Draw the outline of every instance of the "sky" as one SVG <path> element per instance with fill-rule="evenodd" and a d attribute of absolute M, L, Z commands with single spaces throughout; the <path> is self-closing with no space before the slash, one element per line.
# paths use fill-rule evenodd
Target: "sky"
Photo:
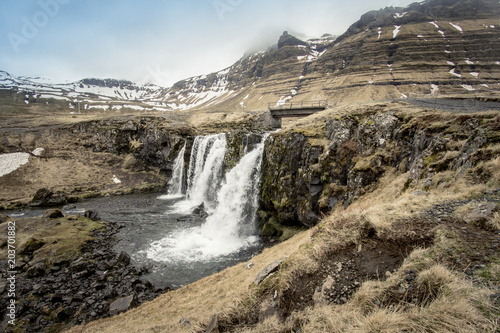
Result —
<path fill-rule="evenodd" d="M 218 71 L 230 66 L 242 57 L 247 51 L 264 50 L 276 42 L 284 30 L 301 38 L 319 37 L 326 33 L 340 35 L 364 13 L 390 6 L 403 7 L 417 0 L 193 0 L 1 0 L 0 5 L 0 69 L 16 76 L 40 76 L 56 83 L 74 82 L 84 78 L 106 78 L 123 79 L 141 83 L 147 82 L 167 87 L 182 79 Z"/>

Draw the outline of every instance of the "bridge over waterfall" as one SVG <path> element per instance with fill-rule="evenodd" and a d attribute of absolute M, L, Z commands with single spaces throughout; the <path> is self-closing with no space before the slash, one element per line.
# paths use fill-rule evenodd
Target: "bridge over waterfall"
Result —
<path fill-rule="evenodd" d="M 291 102 L 285 103 L 278 103 L 273 106 L 273 103 L 269 103 L 268 108 L 271 114 L 272 118 L 272 127 L 276 128 L 280 128 L 282 124 L 282 118 L 293 117 L 305 117 L 310 115 L 316 112 L 324 110 L 328 107 L 328 100 L 324 99 L 326 100 L 312 101 Z"/>

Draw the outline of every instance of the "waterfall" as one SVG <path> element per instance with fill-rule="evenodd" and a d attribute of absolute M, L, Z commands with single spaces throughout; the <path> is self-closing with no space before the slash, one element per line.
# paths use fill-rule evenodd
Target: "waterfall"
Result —
<path fill-rule="evenodd" d="M 211 207 L 216 198 L 215 196 L 222 180 L 224 159 L 227 149 L 226 134 L 217 134 L 215 135 L 196 137 L 192 150 L 188 174 L 188 181 L 187 196 L 190 201 L 195 204 L 205 203 L 205 207 Z"/>
<path fill-rule="evenodd" d="M 147 252 L 148 258 L 161 261 L 180 261 L 187 262 L 213 260 L 219 257 L 227 256 L 244 249 L 250 248 L 259 244 L 256 227 L 256 214 L 258 207 L 258 202 L 260 186 L 262 157 L 266 135 L 255 148 L 242 157 L 238 164 L 228 172 L 222 184 L 215 193 L 217 194 L 213 202 L 214 206 L 205 222 L 199 226 L 173 233 L 162 239 L 152 243 Z M 190 180 L 187 185 L 191 187 L 191 196 L 199 195 L 195 189 L 200 188 L 204 189 L 206 185 L 201 185 L 202 176 L 190 172 Z M 203 150 L 201 146 L 208 137 L 202 137 L 199 141 L 196 153 L 191 155 L 190 170 L 196 168 L 198 156 Z M 209 163 L 210 153 L 205 152 L 207 159 L 205 166 Z M 225 136 L 221 145 L 219 149 L 225 148 Z M 210 150 L 214 149 L 217 142 L 215 139 Z M 200 167 L 204 172 L 206 167 Z"/>
<path fill-rule="evenodd" d="M 173 205 L 173 213 L 187 214 L 195 207 L 203 203 L 206 209 L 211 211 L 215 206 L 217 193 L 223 178 L 223 165 L 227 147 L 226 137 L 225 134 L 215 134 L 217 135 L 197 136 L 194 141 L 191 152 L 189 165 L 187 173 L 187 182 L 185 193 L 185 200 L 180 201 Z M 169 195 L 159 197 L 159 199 L 171 199 L 176 198 L 169 194 Z"/>
<path fill-rule="evenodd" d="M 186 146 L 186 141 L 184 145 L 180 151 L 174 162 L 174 168 L 172 178 L 169 183 L 168 197 L 181 197 L 184 195 L 185 191 L 184 181 L 185 177 L 185 167 L 184 158 Z"/>

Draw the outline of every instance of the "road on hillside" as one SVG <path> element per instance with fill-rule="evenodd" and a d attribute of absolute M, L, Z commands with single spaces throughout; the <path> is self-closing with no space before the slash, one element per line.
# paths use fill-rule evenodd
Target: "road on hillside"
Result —
<path fill-rule="evenodd" d="M 437 98 L 408 98 L 406 99 L 397 99 L 399 100 L 408 102 L 416 106 L 420 107 L 436 109 L 444 111 L 460 113 L 470 113 L 492 111 L 500 111 L 500 102 L 493 102 L 495 101 L 488 102 L 471 99 L 459 99 Z"/>

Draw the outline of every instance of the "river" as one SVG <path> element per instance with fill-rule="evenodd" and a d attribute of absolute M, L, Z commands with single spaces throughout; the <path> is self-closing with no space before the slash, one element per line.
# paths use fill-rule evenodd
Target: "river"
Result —
<path fill-rule="evenodd" d="M 122 227 L 116 236 L 117 242 L 113 249 L 117 252 L 125 251 L 132 257 L 132 264 L 140 267 L 146 266 L 150 273 L 144 276 L 158 288 L 177 288 L 193 282 L 240 262 L 248 260 L 263 248 L 256 225 L 256 217 L 260 185 L 262 154 L 266 135 L 262 138 L 261 142 L 244 148 L 245 154 L 234 168 L 224 173 L 223 162 L 227 149 L 225 134 L 196 137 L 189 159 L 189 167 L 185 170 L 183 155 L 179 155 L 174 164 L 176 165 L 168 194 L 145 194 L 104 197 L 85 200 L 62 208 L 64 214 L 83 214 L 87 209 L 98 212 L 102 220 L 117 223 Z M 14 212 L 10 216 L 30 217 L 42 215 L 45 209 L 28 209 Z M 200 205 L 204 206 L 201 212 L 192 213 Z M 184 147 L 179 154 L 186 153 Z"/>

